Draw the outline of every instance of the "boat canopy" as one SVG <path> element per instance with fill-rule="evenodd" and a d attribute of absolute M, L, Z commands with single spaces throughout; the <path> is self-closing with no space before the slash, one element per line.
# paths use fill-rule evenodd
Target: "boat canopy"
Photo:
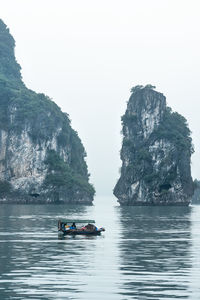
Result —
<path fill-rule="evenodd" d="M 58 220 L 62 223 L 95 223 L 95 220 L 87 220 L 73 219 L 67 219 L 65 220 Z"/>

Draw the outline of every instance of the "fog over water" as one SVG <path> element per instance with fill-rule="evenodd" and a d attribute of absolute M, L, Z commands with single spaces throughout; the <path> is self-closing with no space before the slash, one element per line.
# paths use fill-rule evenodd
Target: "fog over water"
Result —
<path fill-rule="evenodd" d="M 194 178 L 200 178 L 200 164 L 199 160 L 200 150 L 199 104 L 200 94 L 199 84 L 200 72 L 200 20 L 199 16 L 200 4 L 199 0 L 150 0 L 101 1 L 87 0 L 70 1 L 66 0 L 53 1 L 25 0 L 16 1 L 10 0 L 0 0 L 1 12 L 0 16 L 9 28 L 16 41 L 16 57 L 22 68 L 23 80 L 28 87 L 38 92 L 43 92 L 52 98 L 65 112 L 69 113 L 73 127 L 78 133 L 86 149 L 88 156 L 87 160 L 92 181 L 97 189 L 97 194 L 111 194 L 114 186 L 119 175 L 118 170 L 121 164 L 119 154 L 121 146 L 121 124 L 120 117 L 125 111 L 131 87 L 138 84 L 152 84 L 167 97 L 168 105 L 186 117 L 189 123 L 196 151 L 192 159 L 192 172 Z"/>

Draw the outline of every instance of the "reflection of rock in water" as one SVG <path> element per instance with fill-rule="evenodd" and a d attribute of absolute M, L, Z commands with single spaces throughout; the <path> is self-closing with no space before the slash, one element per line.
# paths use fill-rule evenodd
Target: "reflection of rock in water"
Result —
<path fill-rule="evenodd" d="M 120 246 L 121 265 L 120 269 L 123 276 L 123 295 L 137 296 L 133 299 L 166 299 L 175 298 L 185 299 L 188 295 L 188 274 L 191 267 L 191 263 L 189 253 L 191 245 L 190 219 L 191 207 L 179 207 L 177 210 L 172 207 L 130 207 L 119 208 L 122 231 Z"/>

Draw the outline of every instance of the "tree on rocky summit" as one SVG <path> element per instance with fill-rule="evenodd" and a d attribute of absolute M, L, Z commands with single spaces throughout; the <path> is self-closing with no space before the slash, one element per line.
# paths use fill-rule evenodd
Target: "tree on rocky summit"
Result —
<path fill-rule="evenodd" d="M 137 85 L 134 87 L 132 87 L 130 91 L 132 92 L 130 93 L 133 93 L 137 91 L 142 89 L 143 88 L 145 87 L 142 85 Z"/>
<path fill-rule="evenodd" d="M 143 88 L 150 89 L 155 89 L 157 87 L 150 84 L 148 84 Z"/>

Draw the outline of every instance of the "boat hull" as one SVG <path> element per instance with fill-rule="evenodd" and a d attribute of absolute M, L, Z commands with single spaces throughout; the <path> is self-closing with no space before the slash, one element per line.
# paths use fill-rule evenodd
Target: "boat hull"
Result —
<path fill-rule="evenodd" d="M 61 230 L 57 232 L 59 233 L 57 234 L 65 236 L 66 235 L 100 235 L 102 231 L 96 230 L 98 231 L 89 231 L 83 230 L 85 231 L 79 230 L 69 230 L 63 231 Z"/>

